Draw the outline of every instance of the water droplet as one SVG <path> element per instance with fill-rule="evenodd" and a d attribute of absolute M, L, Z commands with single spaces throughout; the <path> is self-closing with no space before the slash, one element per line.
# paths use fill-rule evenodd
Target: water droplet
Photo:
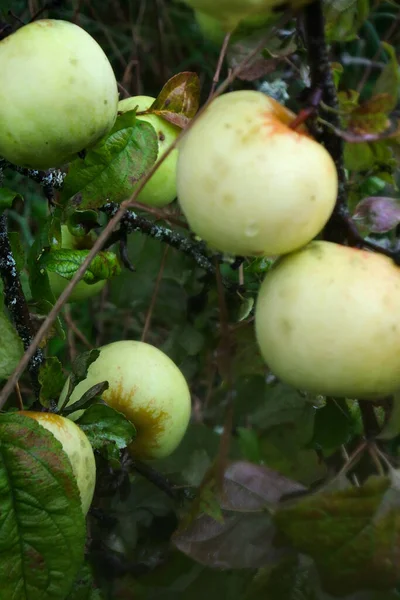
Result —
<path fill-rule="evenodd" d="M 258 235 L 259 231 L 259 227 L 258 223 L 254 221 L 251 221 L 247 223 L 245 230 L 245 236 L 248 237 L 254 237 Z"/>

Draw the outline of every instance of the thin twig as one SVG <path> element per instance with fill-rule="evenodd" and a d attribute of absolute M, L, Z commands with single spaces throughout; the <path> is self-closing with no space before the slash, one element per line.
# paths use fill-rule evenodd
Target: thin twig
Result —
<path fill-rule="evenodd" d="M 167 245 L 164 250 L 164 251 L 159 270 L 156 280 L 150 304 L 147 313 L 141 339 L 142 342 L 145 342 L 150 326 L 153 313 L 158 294 L 161 281 L 163 275 L 169 248 Z"/>
<path fill-rule="evenodd" d="M 219 82 L 222 68 L 226 54 L 229 43 L 231 36 L 231 32 L 228 32 L 225 36 L 223 42 L 220 52 L 216 69 L 213 79 L 212 86 L 210 92 L 210 97 L 212 97 Z"/>
<path fill-rule="evenodd" d="M 58 190 L 62 188 L 66 173 L 55 169 L 47 171 L 44 171 L 26 168 L 15 165 L 9 162 L 4 159 L 0 158 L 0 168 L 12 170 L 21 174 L 40 184 L 45 189 Z"/>

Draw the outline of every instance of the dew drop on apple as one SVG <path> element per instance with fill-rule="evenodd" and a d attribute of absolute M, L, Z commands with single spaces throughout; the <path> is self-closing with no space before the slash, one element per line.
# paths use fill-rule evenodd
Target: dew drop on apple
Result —
<path fill-rule="evenodd" d="M 258 235 L 259 231 L 259 226 L 257 222 L 255 221 L 251 221 L 247 223 L 245 230 L 245 236 L 251 238 L 252 238 Z"/>

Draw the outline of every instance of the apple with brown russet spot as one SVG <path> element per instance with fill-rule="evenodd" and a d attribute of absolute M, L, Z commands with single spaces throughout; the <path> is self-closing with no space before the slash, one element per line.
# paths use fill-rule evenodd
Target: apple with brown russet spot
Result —
<path fill-rule="evenodd" d="M 314 241 L 302 249 L 278 260 L 266 277 L 259 292 L 255 314 L 256 335 L 263 357 L 273 373 L 283 381 L 299 389 L 322 395 L 355 399 L 372 399 L 388 396 L 400 388 L 400 269 L 390 258 L 380 254 L 323 241 Z"/>
<path fill-rule="evenodd" d="M 330 155 L 324 147 L 313 139 L 303 124 L 296 129 L 290 128 L 297 116 L 273 99 L 258 91 L 239 91 L 226 94 L 214 100 L 183 137 L 179 145 L 177 177 L 178 199 L 192 231 L 218 251 L 244 256 L 282 255 L 297 249 L 311 241 L 325 226 L 334 208 L 338 189 L 338 179 L 336 167 Z"/>
<path fill-rule="evenodd" d="M 191 400 L 189 388 L 183 374 L 171 359 L 159 349 L 144 342 L 126 340 L 112 343 L 101 348 L 98 358 L 89 366 L 86 378 L 75 387 L 68 402 L 68 406 L 77 401 L 90 387 L 107 380 L 110 387 L 100 396 L 107 404 L 124 415 L 136 428 L 137 436 L 130 446 L 129 451 L 133 457 L 148 459 L 165 457 L 172 453 L 180 443 L 187 429 L 191 412 Z M 68 389 L 68 379 L 59 400 L 59 406 L 63 405 Z M 71 414 L 71 419 L 78 419 L 84 411 L 81 410 Z"/>
<path fill-rule="evenodd" d="M 94 454 L 90 443 L 85 433 L 72 421 L 57 414 L 31 411 L 21 411 L 17 413 L 35 420 L 55 437 L 60 443 L 70 462 L 77 484 L 80 493 L 83 513 L 86 515 L 92 502 L 96 481 L 96 466 Z"/>

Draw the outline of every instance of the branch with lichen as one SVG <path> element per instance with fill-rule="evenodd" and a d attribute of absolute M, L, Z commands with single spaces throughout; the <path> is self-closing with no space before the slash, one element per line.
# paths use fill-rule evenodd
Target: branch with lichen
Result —
<path fill-rule="evenodd" d="M 0 273 L 3 283 L 5 304 L 16 329 L 23 343 L 25 350 L 28 348 L 34 336 L 34 329 L 32 323 L 28 306 L 24 295 L 8 235 L 7 220 L 6 214 L 0 215 Z M 44 359 L 42 351 L 37 349 L 29 364 L 29 371 L 31 378 L 34 391 L 37 396 L 40 388 L 38 377 L 39 369 Z"/>
<path fill-rule="evenodd" d="M 159 225 L 148 219 L 142 216 L 138 215 L 133 211 L 127 211 L 121 222 L 120 228 L 111 235 L 106 246 L 109 246 L 120 241 L 127 233 L 139 232 L 165 243 L 192 258 L 197 265 L 211 275 L 215 276 L 216 270 L 212 255 L 210 258 L 206 253 L 207 248 L 204 242 L 196 242 L 185 236 L 164 226 Z M 120 207 L 115 203 L 109 202 L 100 209 L 110 218 L 114 216 Z M 241 288 L 239 285 L 224 279 L 224 285 L 228 290 L 234 292 Z"/>
<path fill-rule="evenodd" d="M 0 170 L 11 170 L 19 173 L 41 185 L 47 196 L 47 191 L 58 190 L 62 188 L 66 173 L 56 169 L 52 169 L 48 171 L 35 170 L 22 167 L 13 164 L 4 159 L 0 158 Z"/>

